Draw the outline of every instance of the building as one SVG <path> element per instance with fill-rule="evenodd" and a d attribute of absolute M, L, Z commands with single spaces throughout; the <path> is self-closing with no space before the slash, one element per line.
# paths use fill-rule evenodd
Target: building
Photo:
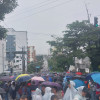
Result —
<path fill-rule="evenodd" d="M 7 44 L 6 42 L 7 46 L 5 47 L 10 48 L 6 50 L 8 50 L 7 52 L 7 54 L 9 50 L 10 52 L 12 55 L 12 57 L 10 57 L 10 66 L 13 67 L 14 72 L 22 72 L 22 48 L 24 52 L 25 51 L 26 52 L 25 57 L 24 61 L 25 59 L 25 69 L 27 72 L 27 48 L 28 44 L 27 31 L 16 31 L 12 28 L 8 28 L 7 31 L 8 29 L 7 36 Z M 8 39 L 13 39 L 11 41 Z M 9 61 L 9 56 L 8 59 Z"/>
<path fill-rule="evenodd" d="M 27 52 L 28 56 L 28 63 L 33 62 L 37 61 L 36 60 L 36 51 L 34 46 L 28 46 L 28 54 Z"/>
<path fill-rule="evenodd" d="M 14 52 L 16 51 L 16 36 L 14 35 L 7 35 L 6 40 L 6 59 L 8 62 L 8 66 L 9 70 L 8 68 L 9 72 L 13 66 L 13 64 L 15 56 Z"/>
<path fill-rule="evenodd" d="M 0 73 L 1 73 L 5 72 L 8 68 L 6 57 L 6 40 L 2 39 L 4 40 L 0 40 Z"/>
<path fill-rule="evenodd" d="M 85 70 L 85 71 L 88 70 L 89 70 L 91 63 L 89 57 L 85 57 L 84 59 L 80 58 L 82 59 L 78 59 L 76 56 L 75 59 L 75 65 L 76 69 Z M 89 72 L 90 71 L 88 71 L 88 72 Z"/>

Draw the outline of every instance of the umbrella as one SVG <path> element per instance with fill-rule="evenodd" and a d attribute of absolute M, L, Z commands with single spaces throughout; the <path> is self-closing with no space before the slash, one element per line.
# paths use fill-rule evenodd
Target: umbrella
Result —
<path fill-rule="evenodd" d="M 2 76 L 1 78 L 0 76 L 0 81 L 12 81 L 14 79 L 12 79 L 8 76 Z"/>
<path fill-rule="evenodd" d="M 87 80 L 92 80 L 92 77 L 90 77 L 94 74 L 96 74 L 100 73 L 100 72 L 91 72 L 93 73 L 89 73 L 86 77 Z"/>
<path fill-rule="evenodd" d="M 40 81 L 45 81 L 42 77 L 38 77 L 36 76 L 30 79 L 33 81 L 35 80 Z"/>
<path fill-rule="evenodd" d="M 46 81 L 41 84 L 41 85 L 53 87 L 57 87 L 57 89 L 61 89 L 62 88 L 60 84 L 53 82 Z"/>
<path fill-rule="evenodd" d="M 66 76 L 74 76 L 74 74 L 72 73 L 66 73 Z"/>
<path fill-rule="evenodd" d="M 6 93 L 4 89 L 2 88 L 0 88 L 0 94 L 2 94 Z"/>
<path fill-rule="evenodd" d="M 17 77 L 15 80 L 16 80 L 21 77 L 26 76 L 31 76 L 28 74 L 21 74 L 18 76 Z"/>
<path fill-rule="evenodd" d="M 76 72 L 76 75 L 82 75 L 82 73 L 80 72 Z"/>
<path fill-rule="evenodd" d="M 85 86 L 85 83 L 82 81 L 77 79 L 72 81 L 76 82 L 75 83 L 75 88 L 77 88 L 81 86 Z"/>
<path fill-rule="evenodd" d="M 95 82 L 99 84 L 100 84 L 100 73 L 96 73 L 98 74 L 92 74 L 91 76 L 94 82 Z"/>
<path fill-rule="evenodd" d="M 31 78 L 32 77 L 28 74 L 22 74 L 18 76 L 17 76 L 16 80 L 15 78 L 16 81 L 22 83 L 20 82 L 25 82 L 30 80 Z"/>
<path fill-rule="evenodd" d="M 86 76 L 80 75 L 76 75 L 72 78 L 75 79 L 86 80 L 85 77 Z"/>
<path fill-rule="evenodd" d="M 23 77 L 19 77 L 16 81 L 20 83 L 23 82 L 29 81 L 31 78 L 31 76 L 21 76 Z"/>

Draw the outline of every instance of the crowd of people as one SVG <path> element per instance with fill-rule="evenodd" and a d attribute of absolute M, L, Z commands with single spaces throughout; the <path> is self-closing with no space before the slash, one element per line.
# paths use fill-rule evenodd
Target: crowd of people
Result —
<path fill-rule="evenodd" d="M 8 81 L 10 82 L 5 81 L 1 81 L 0 84 L 0 88 L 4 89 L 5 92 L 0 92 L 0 100 L 100 100 L 100 85 L 96 83 L 92 80 L 84 80 L 80 79 L 83 81 L 84 81 L 85 85 L 84 86 L 80 86 L 77 88 L 75 88 L 75 83 L 72 78 L 67 78 L 67 80 L 64 85 L 63 79 L 65 76 L 66 75 L 61 75 L 57 80 L 56 78 L 57 76 L 51 79 L 49 79 L 47 75 L 46 80 L 46 81 L 50 81 L 59 83 L 60 84 L 62 88 L 58 88 L 57 86 L 41 85 L 42 82 L 38 82 L 38 84 L 36 84 L 37 82 L 29 80 L 29 81 L 19 83 L 15 81 Z"/>

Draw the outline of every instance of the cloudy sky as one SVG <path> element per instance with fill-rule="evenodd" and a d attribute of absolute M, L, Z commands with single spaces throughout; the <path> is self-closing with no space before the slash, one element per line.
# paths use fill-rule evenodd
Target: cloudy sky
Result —
<path fill-rule="evenodd" d="M 63 32 L 66 28 L 66 25 L 73 22 L 74 21 L 79 20 L 79 21 L 88 19 L 87 18 L 87 15 L 85 5 L 86 2 L 89 12 L 89 13 L 91 16 L 91 23 L 93 23 L 93 20 L 94 16 L 98 16 L 99 19 L 100 13 L 100 0 L 18 0 L 18 2 L 19 6 L 11 13 L 7 15 L 5 19 L 1 24 L 7 28 L 13 28 L 17 31 L 27 31 L 28 33 L 28 45 L 34 45 L 36 49 L 37 54 L 48 54 L 49 50 L 49 45 L 45 41 L 52 40 L 51 35 L 63 36 L 62 30 Z"/>

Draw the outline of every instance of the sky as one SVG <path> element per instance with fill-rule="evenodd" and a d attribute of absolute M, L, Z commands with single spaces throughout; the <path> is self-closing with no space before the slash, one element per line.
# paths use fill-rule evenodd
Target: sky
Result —
<path fill-rule="evenodd" d="M 90 15 L 91 23 L 93 23 L 93 19 L 96 15 L 99 19 L 100 15 L 100 0 L 18 0 L 18 4 L 19 6 L 11 13 L 5 16 L 5 20 L 0 24 L 6 28 L 14 28 L 14 30 L 19 31 L 27 31 L 28 33 L 28 45 L 31 46 L 35 46 L 36 52 L 38 54 L 48 54 L 49 52 L 49 50 L 50 46 L 45 42 L 52 40 L 51 35 L 55 35 L 59 37 L 63 36 L 64 33 L 62 31 L 66 30 L 66 25 L 71 23 L 77 20 L 81 21 L 83 20 L 87 20 L 87 14 L 86 10 L 85 5 L 86 4 Z"/>

